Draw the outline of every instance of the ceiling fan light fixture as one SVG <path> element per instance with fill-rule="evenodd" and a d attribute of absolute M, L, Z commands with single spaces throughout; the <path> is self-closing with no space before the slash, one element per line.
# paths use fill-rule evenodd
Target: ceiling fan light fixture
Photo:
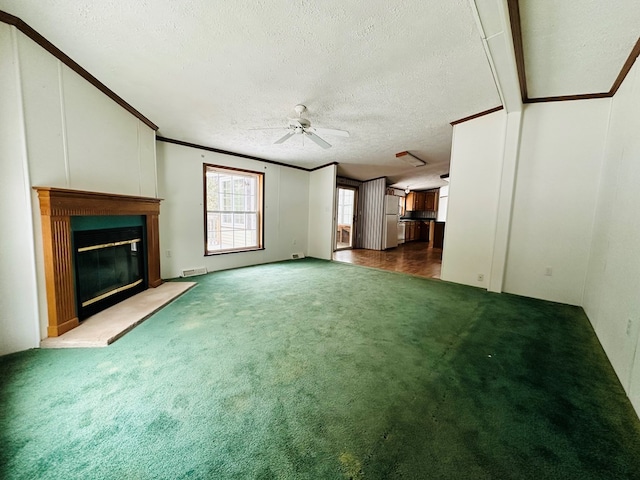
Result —
<path fill-rule="evenodd" d="M 297 117 L 288 119 L 288 125 L 282 129 L 288 132 L 282 137 L 274 142 L 274 144 L 281 144 L 285 142 L 294 135 L 302 135 L 302 143 L 304 146 L 304 137 L 308 137 L 313 142 L 324 149 L 332 148 L 330 144 L 317 134 L 326 135 L 324 134 L 346 137 L 350 136 L 349 132 L 345 130 L 332 129 L 328 128 L 318 128 L 312 127 L 309 119 L 302 117 L 302 114 L 307 111 L 307 107 L 301 104 L 299 104 L 294 107 Z M 256 130 L 271 130 L 274 128 L 266 128 L 264 129 L 253 129 Z"/>
<path fill-rule="evenodd" d="M 423 166 L 428 163 L 407 151 L 402 152 L 396 153 L 396 157 L 415 167 Z"/>

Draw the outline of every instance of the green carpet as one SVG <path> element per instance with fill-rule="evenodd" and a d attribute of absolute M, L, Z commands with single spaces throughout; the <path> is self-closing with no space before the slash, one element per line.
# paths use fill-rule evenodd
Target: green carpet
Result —
<path fill-rule="evenodd" d="M 106 349 L 33 350 L 0 358 L 0 478 L 95 479 L 205 478 L 228 479 L 509 479 L 609 479 L 640 478 L 640 424 L 581 309 L 441 282 L 335 263 L 306 259 L 215 273 L 197 278 L 198 285 Z"/>

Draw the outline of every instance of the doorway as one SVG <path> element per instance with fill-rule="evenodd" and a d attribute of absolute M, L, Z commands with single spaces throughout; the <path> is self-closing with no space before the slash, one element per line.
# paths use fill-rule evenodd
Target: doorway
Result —
<path fill-rule="evenodd" d="M 336 214 L 337 214 L 336 223 L 335 250 L 352 249 L 355 236 L 355 221 L 356 189 L 349 187 L 337 187 L 337 205 Z"/>

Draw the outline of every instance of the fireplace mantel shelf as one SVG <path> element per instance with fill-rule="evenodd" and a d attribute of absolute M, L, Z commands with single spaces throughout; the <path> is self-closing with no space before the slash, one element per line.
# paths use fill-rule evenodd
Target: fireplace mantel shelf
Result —
<path fill-rule="evenodd" d="M 162 283 L 160 276 L 159 231 L 158 218 L 161 199 L 156 198 L 74 190 L 51 187 L 32 187 L 37 191 L 40 204 L 48 312 L 48 336 L 58 336 L 79 325 L 75 304 L 75 291 L 73 281 L 70 217 L 77 216 L 141 215 L 146 217 L 148 264 L 148 282 L 150 287 L 156 287 Z"/>

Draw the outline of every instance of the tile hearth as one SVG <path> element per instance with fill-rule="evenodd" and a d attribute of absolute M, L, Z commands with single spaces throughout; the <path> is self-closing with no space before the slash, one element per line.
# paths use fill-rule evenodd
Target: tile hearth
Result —
<path fill-rule="evenodd" d="M 167 282 L 155 288 L 150 288 L 88 318 L 77 327 L 57 337 L 50 337 L 41 341 L 40 348 L 78 348 L 105 347 L 112 343 L 166 305 L 196 285 L 196 282 Z"/>

